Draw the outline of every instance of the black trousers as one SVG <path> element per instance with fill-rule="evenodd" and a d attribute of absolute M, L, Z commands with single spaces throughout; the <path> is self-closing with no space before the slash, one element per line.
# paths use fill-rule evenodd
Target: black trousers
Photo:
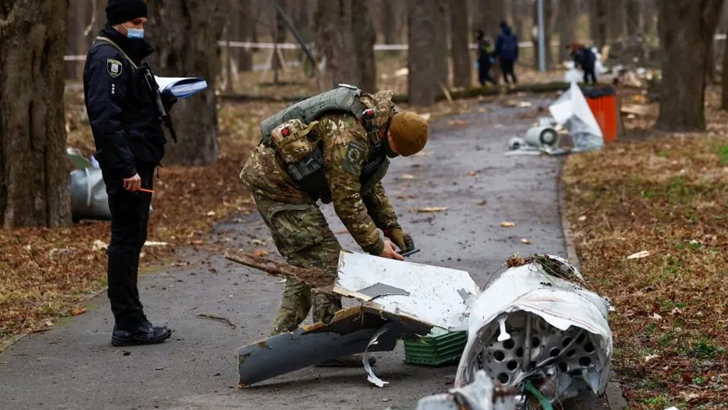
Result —
<path fill-rule="evenodd" d="M 590 82 L 589 80 L 591 77 L 591 82 L 595 85 L 597 81 L 596 79 L 595 68 L 591 66 L 590 70 L 589 68 L 584 68 L 584 83 L 588 84 Z"/>
<path fill-rule="evenodd" d="M 484 62 L 479 60 L 479 81 L 482 87 L 486 82 L 490 82 L 494 85 L 497 85 L 497 81 L 493 78 L 490 72 L 491 64 L 489 61 Z"/>
<path fill-rule="evenodd" d="M 151 200 L 152 194 L 144 192 L 131 192 L 124 189 L 122 179 L 104 173 L 104 177 L 111 216 L 111 240 L 107 251 L 108 261 L 108 295 L 117 328 L 131 330 L 147 320 L 139 296 L 137 284 L 139 259 L 141 250 L 146 240 Z M 154 167 L 138 167 L 137 171 L 142 181 L 142 187 L 146 189 L 153 189 L 153 179 Z"/>
<path fill-rule="evenodd" d="M 505 60 L 501 59 L 500 62 L 503 76 L 505 83 L 509 83 L 508 75 L 510 75 L 514 84 L 518 83 L 517 78 L 514 71 L 514 66 L 515 60 Z"/>

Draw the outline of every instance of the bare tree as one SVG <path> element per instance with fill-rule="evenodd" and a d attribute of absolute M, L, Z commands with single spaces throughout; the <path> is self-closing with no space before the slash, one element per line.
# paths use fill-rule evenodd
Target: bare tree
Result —
<path fill-rule="evenodd" d="M 255 34 L 256 20 L 254 0 L 232 0 L 234 5 L 236 3 L 236 8 L 230 11 L 238 14 L 237 25 L 238 23 L 237 34 L 237 41 L 250 42 L 254 41 Z M 237 62 L 239 71 L 252 71 L 253 67 L 253 50 L 250 48 L 240 48 L 237 53 Z"/>
<path fill-rule="evenodd" d="M 575 0 L 559 0 L 558 16 L 559 48 L 559 61 L 566 61 L 569 57 L 565 46 L 575 40 L 575 23 L 577 19 L 577 6 Z"/>
<path fill-rule="evenodd" d="M 716 28 L 723 0 L 705 0 L 697 4 L 692 0 L 659 1 L 659 24 L 660 44 L 664 51 L 662 59 L 662 85 L 660 99 L 660 111 L 656 128 L 669 131 L 699 131 L 705 129 L 704 98 L 706 83 L 706 66 L 710 59 L 708 54 L 711 49 L 712 38 Z"/>
<path fill-rule="evenodd" d="M 328 84 L 333 87 L 340 83 L 357 84 L 361 77 L 357 62 L 356 50 L 351 27 L 352 17 L 352 1 L 331 2 L 330 0 L 318 0 L 317 9 L 315 15 L 315 36 L 317 49 L 326 61 L 325 70 L 326 70 L 324 84 Z"/>
<path fill-rule="evenodd" d="M 433 30 L 430 34 L 432 38 L 433 47 L 431 52 L 434 54 L 435 70 L 435 78 L 437 89 L 441 86 L 447 87 L 449 82 L 449 59 L 448 30 L 449 26 L 448 22 L 449 18 L 448 13 L 447 0 L 435 0 L 433 19 L 434 26 Z"/>
<path fill-rule="evenodd" d="M 450 11 L 451 43 L 451 54 L 453 65 L 453 78 L 455 87 L 469 87 L 472 83 L 471 59 L 469 47 L 469 34 L 470 30 L 468 22 L 468 0 L 451 0 L 449 5 Z"/>
<path fill-rule="evenodd" d="M 369 6 L 369 2 L 364 1 L 355 3 L 352 15 L 352 23 L 349 27 L 352 31 L 355 49 L 356 59 L 359 69 L 360 78 L 357 85 L 364 91 L 372 93 L 376 92 L 377 85 L 376 66 L 376 62 L 374 52 L 374 45 L 376 41 L 376 34 L 371 17 Z M 345 25 L 343 29 L 348 28 Z"/>
<path fill-rule="evenodd" d="M 530 22 L 529 13 L 529 8 L 525 6 L 523 0 L 509 0 L 511 8 L 510 13 L 515 32 L 520 40 L 526 38 L 525 26 L 529 24 L 524 24 L 524 22 Z"/>
<path fill-rule="evenodd" d="M 383 20 L 382 27 L 384 42 L 386 44 L 395 44 L 397 40 L 396 37 L 396 13 L 395 15 L 396 7 L 396 0 L 381 0 L 381 5 Z"/>
<path fill-rule="evenodd" d="M 88 18 L 87 13 L 89 10 L 86 3 L 82 1 L 75 1 L 69 8 L 67 44 L 66 53 L 73 55 L 78 55 L 83 54 L 87 51 L 88 47 L 84 33 L 84 29 Z M 76 61 L 69 61 L 65 63 L 65 78 L 70 79 L 76 79 L 80 78 L 83 70 L 83 65 Z"/>
<path fill-rule="evenodd" d="M 658 4 L 657 0 L 642 0 L 642 12 L 643 20 L 642 24 L 643 26 L 641 31 L 646 35 L 654 36 L 658 35 L 657 31 L 657 26 Z"/>
<path fill-rule="evenodd" d="M 409 46 L 408 59 L 408 66 L 409 70 L 408 83 L 409 104 L 416 106 L 426 106 L 434 103 L 436 94 L 435 79 L 436 79 L 435 62 L 436 57 L 432 50 L 433 45 L 432 34 L 435 29 L 434 15 L 436 11 L 436 0 L 408 0 L 409 11 L 408 16 L 408 42 Z"/>
<path fill-rule="evenodd" d="M 599 48 L 604 46 L 608 43 L 607 28 L 607 11 L 606 0 L 593 0 L 589 2 L 590 28 L 590 35 L 595 44 L 593 44 Z"/>
<path fill-rule="evenodd" d="M 608 40 L 613 41 L 619 39 L 624 33 L 625 5 L 625 0 L 609 0 L 609 5 L 607 8 L 608 34 Z"/>
<path fill-rule="evenodd" d="M 216 160 L 219 152 L 217 114 L 215 91 L 216 78 L 220 71 L 220 52 L 217 42 L 221 36 L 225 21 L 223 0 L 177 0 L 173 1 L 160 0 L 149 3 L 150 13 L 149 36 L 157 51 L 153 57 L 154 66 L 158 75 L 171 76 L 198 76 L 204 78 L 210 86 L 207 90 L 190 98 L 179 100 L 172 112 L 180 142 L 167 144 L 167 152 L 164 163 L 190 166 L 211 164 Z"/>
<path fill-rule="evenodd" d="M 0 137 L 0 214 L 3 228 L 30 226 L 58 226 L 70 222 L 69 193 L 65 151 L 66 139 L 63 97 L 64 91 L 64 55 L 66 43 L 69 1 L 65 0 L 0 0 Z"/>
<path fill-rule="evenodd" d="M 640 0 L 625 0 L 626 2 L 625 12 L 626 16 L 626 32 L 628 36 L 632 36 L 637 35 L 640 31 L 640 22 L 641 18 L 640 13 Z"/>

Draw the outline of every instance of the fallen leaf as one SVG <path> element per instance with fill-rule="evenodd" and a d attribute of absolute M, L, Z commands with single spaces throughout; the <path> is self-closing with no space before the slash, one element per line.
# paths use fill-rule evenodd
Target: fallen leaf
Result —
<path fill-rule="evenodd" d="M 485 206 L 487 204 L 487 200 L 483 199 L 484 200 L 480 200 L 477 204 L 480 206 Z"/>
<path fill-rule="evenodd" d="M 489 111 L 485 108 L 478 108 L 477 112 L 478 111 L 480 113 L 486 113 Z"/>
<path fill-rule="evenodd" d="M 123 351 L 123 356 L 129 356 L 131 353 L 131 351 Z"/>
<path fill-rule="evenodd" d="M 474 176 L 478 175 L 478 172 L 476 171 L 471 171 L 467 172 L 467 175 L 470 176 Z"/>
<path fill-rule="evenodd" d="M 427 213 L 442 212 L 448 209 L 447 207 L 425 207 L 417 210 L 418 213 Z"/>
<path fill-rule="evenodd" d="M 587 216 L 583 215 L 585 216 L 580 216 L 578 219 L 578 221 L 583 222 L 587 220 Z"/>
<path fill-rule="evenodd" d="M 345 229 L 343 230 L 335 231 L 334 234 L 337 235 L 347 234 L 348 232 L 349 231 Z"/>
<path fill-rule="evenodd" d="M 650 316 L 650 318 L 657 321 L 662 320 L 662 316 L 656 313 L 652 313 L 654 314 Z"/>
<path fill-rule="evenodd" d="M 406 174 L 402 175 L 401 179 L 406 180 L 412 180 L 416 178 L 414 175 L 409 174 Z"/>
<path fill-rule="evenodd" d="M 522 241 L 521 242 L 524 244 L 531 244 L 531 241 L 528 239 L 524 238 L 520 240 Z"/>
<path fill-rule="evenodd" d="M 518 105 L 519 108 L 524 108 L 531 107 L 533 104 L 531 102 L 523 101 L 525 102 L 520 102 Z"/>
<path fill-rule="evenodd" d="M 44 322 L 44 324 L 48 327 L 52 327 L 54 324 L 51 319 L 46 319 Z"/>
<path fill-rule="evenodd" d="M 92 247 L 92 251 L 104 250 L 108 248 L 108 244 L 104 243 L 104 242 L 99 240 L 95 240 L 93 243 Z"/>
<path fill-rule="evenodd" d="M 86 307 L 83 307 L 79 308 L 75 308 L 70 310 L 70 314 L 73 316 L 78 316 L 82 314 L 86 313 L 87 310 Z"/>
<path fill-rule="evenodd" d="M 254 249 L 253 255 L 257 257 L 265 257 L 269 255 L 270 254 L 266 251 L 261 249 L 256 249 L 255 251 Z"/>
<path fill-rule="evenodd" d="M 214 216 L 215 216 L 216 212 L 215 214 L 215 211 L 209 211 L 209 213 L 208 211 L 206 215 L 209 217 Z"/>
<path fill-rule="evenodd" d="M 431 119 L 431 114 L 429 113 L 424 113 L 420 114 L 420 118 L 421 116 L 425 121 L 429 121 L 430 117 Z"/>
<path fill-rule="evenodd" d="M 456 126 L 467 125 L 468 122 L 466 120 L 460 119 L 455 119 L 447 122 L 447 125 L 450 126 Z"/>
<path fill-rule="evenodd" d="M 517 225 L 513 222 L 508 222 L 506 221 L 501 223 L 501 227 L 509 228 L 514 227 Z"/>
<path fill-rule="evenodd" d="M 659 358 L 659 355 L 655 354 L 651 355 L 649 355 L 644 357 L 645 362 L 648 362 L 654 359 Z"/>
<path fill-rule="evenodd" d="M 635 253 L 628 256 L 627 255 L 627 259 L 639 259 L 644 258 L 650 256 L 650 252 L 648 251 L 640 251 L 642 252 Z"/>

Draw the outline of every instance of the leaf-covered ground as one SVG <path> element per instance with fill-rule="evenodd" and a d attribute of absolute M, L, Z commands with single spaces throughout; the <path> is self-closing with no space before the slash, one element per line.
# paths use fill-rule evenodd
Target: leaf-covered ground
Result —
<path fill-rule="evenodd" d="M 613 365 L 620 378 L 631 409 L 664 409 L 672 405 L 682 409 L 728 409 L 728 312 L 728 213 L 728 113 L 718 111 L 717 95 L 711 91 L 708 100 L 708 132 L 692 134 L 656 134 L 650 130 L 638 128 L 652 125 L 657 108 L 652 106 L 648 115 L 628 122 L 628 141 L 609 144 L 600 152 L 570 156 L 565 166 L 563 179 L 566 184 L 568 217 L 574 231 L 576 247 L 586 276 L 595 290 L 611 298 L 617 310 L 610 318 L 615 346 Z M 642 251 L 642 258 L 626 258 Z"/>

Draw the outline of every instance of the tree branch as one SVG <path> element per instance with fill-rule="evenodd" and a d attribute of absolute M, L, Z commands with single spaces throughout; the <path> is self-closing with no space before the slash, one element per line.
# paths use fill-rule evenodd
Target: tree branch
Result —
<path fill-rule="evenodd" d="M 317 288 L 323 291 L 330 292 L 332 291 L 335 279 L 326 274 L 323 270 L 315 267 L 307 268 L 303 268 L 291 265 L 263 257 L 259 257 L 236 250 L 228 249 L 225 253 L 225 258 L 232 261 L 254 268 L 261 270 L 269 274 L 301 282 Z"/>

